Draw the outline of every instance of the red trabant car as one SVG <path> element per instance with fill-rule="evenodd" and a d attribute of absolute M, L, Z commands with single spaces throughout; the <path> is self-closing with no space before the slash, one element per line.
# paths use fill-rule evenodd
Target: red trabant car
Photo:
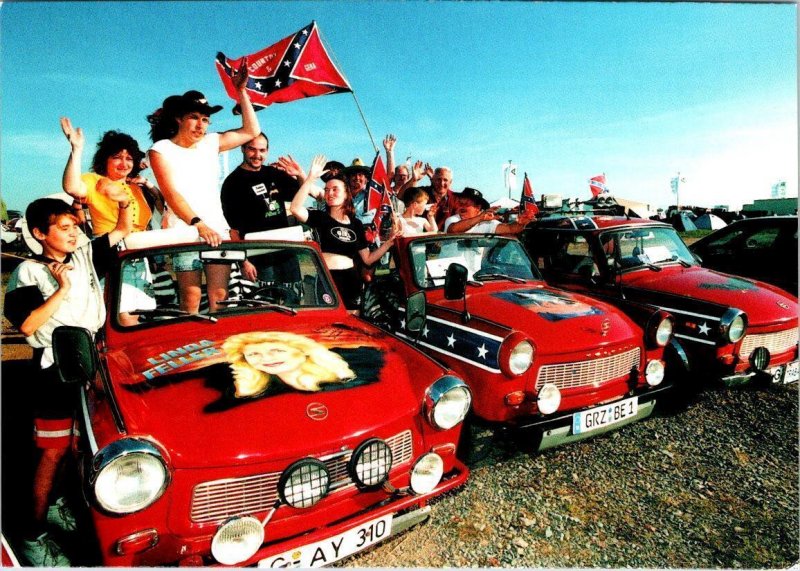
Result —
<path fill-rule="evenodd" d="M 800 374 L 798 363 L 798 299 L 775 286 L 706 269 L 700 266 L 672 226 L 655 221 L 617 216 L 556 216 L 545 218 L 528 226 L 524 240 L 528 251 L 538 263 L 546 280 L 554 286 L 592 295 L 613 303 L 640 301 L 660 307 L 675 316 L 675 335 L 685 351 L 692 374 L 720 379 L 726 384 L 737 384 L 758 378 L 787 383 L 797 381 Z"/>
<path fill-rule="evenodd" d="M 647 334 L 620 310 L 587 297 L 554 289 L 544 284 L 518 240 L 494 235 L 464 234 L 437 234 L 401 238 L 393 249 L 390 274 L 377 278 L 366 292 L 362 316 L 410 341 L 457 372 L 473 390 L 473 413 L 480 419 L 514 429 L 533 429 L 532 447 L 539 450 L 589 437 L 651 415 L 658 399 L 665 395 L 663 351 L 671 336 L 671 317 L 659 312 L 651 312 Z M 418 296 L 422 292 L 427 300 L 427 316 L 421 332 L 408 332 L 403 309 L 405 296 Z"/>
<path fill-rule="evenodd" d="M 85 490 L 105 566 L 242 565 L 314 567 L 327 564 L 370 546 L 427 517 L 430 500 L 464 483 L 469 471 L 455 456 L 462 423 L 472 400 L 468 387 L 453 373 L 409 345 L 346 313 L 314 244 L 283 241 L 226 242 L 213 250 L 199 243 L 158 246 L 170 230 L 131 235 L 106 283 L 109 318 L 96 343 L 80 328 L 59 328 L 54 335 L 54 351 L 62 380 L 82 383 L 80 456 Z M 244 281 L 232 287 L 221 308 L 212 314 L 187 314 L 174 303 L 174 269 L 179 259 L 184 263 L 230 265 L 249 260 L 265 281 L 249 289 Z"/>

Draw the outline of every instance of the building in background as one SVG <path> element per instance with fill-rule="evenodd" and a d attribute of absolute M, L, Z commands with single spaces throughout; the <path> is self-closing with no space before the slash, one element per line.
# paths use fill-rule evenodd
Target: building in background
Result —
<path fill-rule="evenodd" d="M 786 198 L 786 181 L 780 181 L 771 187 L 771 198 L 775 199 L 779 199 Z"/>

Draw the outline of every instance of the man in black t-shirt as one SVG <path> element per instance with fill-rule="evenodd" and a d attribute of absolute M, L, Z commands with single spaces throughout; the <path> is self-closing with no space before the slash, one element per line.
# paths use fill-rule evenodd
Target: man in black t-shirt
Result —
<path fill-rule="evenodd" d="M 290 202 L 299 188 L 301 181 L 283 170 L 265 163 L 269 147 L 268 138 L 262 133 L 242 146 L 243 162 L 224 179 L 221 191 L 221 200 L 224 215 L 231 228 L 231 238 L 235 240 L 243 239 L 248 233 L 284 228 L 289 225 L 284 202 Z M 295 259 L 281 260 L 277 254 L 250 259 L 242 264 L 242 274 L 249 280 L 270 283 L 292 284 L 301 278 Z M 303 177 L 303 172 L 295 172 L 296 176 Z"/>

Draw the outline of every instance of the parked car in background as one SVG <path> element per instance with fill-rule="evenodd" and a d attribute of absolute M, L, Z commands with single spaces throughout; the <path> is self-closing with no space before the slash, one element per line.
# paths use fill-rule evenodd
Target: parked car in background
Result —
<path fill-rule="evenodd" d="M 648 311 L 645 330 L 615 307 L 588 297 L 559 290 L 545 284 L 517 239 L 491 235 L 463 234 L 435 234 L 400 238 L 391 250 L 390 274 L 376 277 L 365 294 L 362 316 L 407 340 L 456 371 L 472 389 L 474 415 L 483 422 L 520 435 L 531 448 L 539 450 L 593 436 L 651 415 L 658 401 L 667 395 L 671 386 L 664 379 L 664 347 L 671 338 L 672 320 L 666 312 Z M 416 296 L 424 296 L 427 305 L 425 325 L 420 332 L 409 332 L 406 311 Z"/>
<path fill-rule="evenodd" d="M 775 216 L 743 219 L 735 222 L 704 237 L 689 246 L 689 250 L 698 256 L 703 267 L 727 273 L 759 280 L 776 285 L 797 296 L 798 290 L 798 219 L 794 216 Z"/>
<path fill-rule="evenodd" d="M 108 319 L 96 342 L 81 328 L 58 328 L 54 334 L 54 352 L 62 379 L 81 384 L 81 436 L 77 446 L 83 483 L 104 566 L 243 565 L 314 567 L 330 563 L 383 540 L 428 517 L 430 500 L 464 483 L 469 471 L 455 454 L 462 423 L 471 403 L 470 390 L 454 373 L 400 340 L 346 313 L 315 244 L 283 241 L 225 242 L 215 249 L 165 230 L 129 235 L 113 271 L 106 277 Z M 231 293 L 215 314 L 189 314 L 177 308 L 162 278 L 174 279 L 178 256 L 202 264 L 237 264 L 247 259 L 259 270 L 281 272 L 284 279 Z M 151 277 L 159 275 L 159 293 L 153 289 Z M 421 325 L 421 314 L 409 318 Z"/>
<path fill-rule="evenodd" d="M 798 362 L 798 298 L 770 284 L 733 276 L 701 267 L 671 225 L 649 220 L 601 215 L 553 215 L 532 223 L 525 231 L 524 242 L 549 284 L 573 291 L 593 295 L 620 306 L 635 301 L 653 304 L 675 316 L 675 334 L 688 356 L 688 362 L 695 379 L 711 376 L 727 384 L 737 384 L 759 379 L 785 383 L 796 382 L 800 373 Z"/>

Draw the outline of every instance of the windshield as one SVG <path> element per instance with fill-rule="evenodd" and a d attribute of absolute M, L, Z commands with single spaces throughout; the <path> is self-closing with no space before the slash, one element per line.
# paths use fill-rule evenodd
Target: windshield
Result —
<path fill-rule="evenodd" d="M 179 318 L 214 320 L 225 315 L 269 311 L 279 311 L 293 314 L 305 308 L 337 306 L 337 297 L 322 268 L 319 256 L 312 248 L 293 245 L 255 245 L 251 243 L 223 244 L 218 250 L 209 250 L 202 245 L 156 250 L 125 258 L 122 262 L 113 289 L 116 301 L 116 314 L 120 325 L 127 327 Z M 223 283 L 223 297 L 216 311 L 210 313 L 207 292 L 207 280 L 209 275 Z M 201 297 L 199 313 L 186 312 L 186 303 L 193 292 Z"/>
<path fill-rule="evenodd" d="M 696 261 L 674 229 L 670 228 L 638 228 L 605 233 L 600 236 L 601 247 L 622 269 L 645 267 L 670 263 L 679 263 L 695 265 Z"/>
<path fill-rule="evenodd" d="M 474 238 L 460 236 L 427 240 L 418 240 L 412 243 L 410 252 L 417 286 L 424 288 L 443 286 L 448 266 L 454 262 L 467 267 L 469 280 L 506 279 L 510 278 L 523 279 L 541 279 L 537 271 L 533 269 L 531 261 L 519 242 L 513 240 L 483 236 Z"/>

